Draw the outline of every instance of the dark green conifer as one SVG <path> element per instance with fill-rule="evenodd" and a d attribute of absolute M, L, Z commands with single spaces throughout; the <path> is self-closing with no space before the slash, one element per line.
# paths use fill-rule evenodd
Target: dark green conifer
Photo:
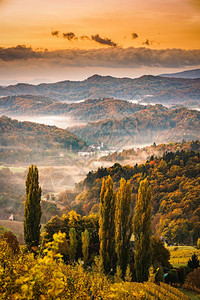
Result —
<path fill-rule="evenodd" d="M 36 166 L 32 165 L 31 165 L 28 172 L 26 182 L 26 198 L 24 212 L 24 238 L 25 242 L 29 249 L 33 246 L 38 246 L 39 244 L 40 236 L 40 232 L 41 224 L 40 226 L 41 214 L 41 203 L 40 205 L 41 197 L 41 189 L 39 186 L 38 172 L 38 168 Z"/>
<path fill-rule="evenodd" d="M 135 240 L 135 253 L 134 257 L 135 265 L 136 277 L 138 282 L 148 281 L 149 269 L 151 265 L 151 248 L 150 244 L 151 232 L 151 210 L 152 212 L 151 203 L 151 188 L 146 178 L 140 182 L 140 188 L 139 186 L 136 202 L 134 219 L 133 220 L 133 229 Z"/>

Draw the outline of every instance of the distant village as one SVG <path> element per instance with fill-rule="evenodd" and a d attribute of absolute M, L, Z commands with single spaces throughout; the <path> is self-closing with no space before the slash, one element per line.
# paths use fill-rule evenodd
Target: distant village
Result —
<path fill-rule="evenodd" d="M 95 157 L 99 158 L 101 156 L 111 154 L 115 152 L 117 150 L 113 147 L 114 148 L 109 148 L 105 147 L 103 142 L 101 142 L 97 144 L 93 144 L 88 147 L 85 151 L 79 151 L 78 154 L 79 158 L 88 157 L 88 158 Z"/>

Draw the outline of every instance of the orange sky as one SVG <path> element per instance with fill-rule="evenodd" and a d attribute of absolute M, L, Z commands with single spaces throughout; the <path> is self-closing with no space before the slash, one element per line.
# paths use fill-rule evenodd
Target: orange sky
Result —
<path fill-rule="evenodd" d="M 72 49 L 96 49 L 113 48 L 112 44 L 124 49 L 131 47 L 138 48 L 144 47 L 155 50 L 173 48 L 190 50 L 193 49 L 200 49 L 200 0 L 194 0 L 100 0 L 28 0 L 0 0 L 0 47 L 5 48 L 11 48 L 20 45 L 25 45 L 37 51 L 38 48 L 47 49 L 50 51 Z M 63 33 L 74 33 L 73 38 L 63 38 Z M 135 39 L 131 38 L 133 33 L 138 35 Z M 50 33 L 54 31 L 59 31 L 55 36 Z M 81 38 L 81 36 L 87 36 L 87 38 Z M 4 58 L 4 69 L 6 67 Z M 6 66 L 11 68 L 11 64 Z"/>

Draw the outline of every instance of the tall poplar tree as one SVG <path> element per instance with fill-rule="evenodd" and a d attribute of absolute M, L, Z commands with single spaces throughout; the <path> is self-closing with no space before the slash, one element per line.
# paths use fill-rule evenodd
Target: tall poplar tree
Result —
<path fill-rule="evenodd" d="M 130 239 L 132 234 L 133 220 L 133 214 L 131 210 L 131 194 L 130 181 L 126 182 L 125 178 L 121 178 L 120 182 L 120 186 L 117 195 L 115 215 L 115 240 L 117 259 L 117 263 L 120 268 L 121 268 L 123 277 L 125 274 L 129 258 L 130 250 Z"/>
<path fill-rule="evenodd" d="M 100 255 L 103 262 L 104 270 L 107 273 L 109 273 L 113 267 L 113 262 L 115 254 L 115 225 L 114 221 L 115 215 L 115 195 L 113 191 L 113 183 L 112 179 L 109 175 L 107 179 L 103 179 L 100 197 L 100 218 L 99 223 L 100 227 L 99 229 L 100 251 Z"/>
<path fill-rule="evenodd" d="M 135 239 L 135 253 L 134 257 L 135 265 L 136 277 L 138 282 L 148 281 L 149 270 L 151 263 L 151 248 L 150 244 L 151 232 L 151 210 L 152 212 L 151 203 L 151 188 L 146 178 L 140 182 L 140 188 L 139 186 L 136 202 L 134 219 L 133 220 L 133 228 Z"/>
<path fill-rule="evenodd" d="M 70 261 L 73 262 L 74 262 L 75 258 L 76 258 L 76 254 L 78 243 L 76 232 L 75 228 L 70 228 L 69 233 L 69 237 L 70 241 L 68 242 L 70 242 L 69 247 L 69 251 Z"/>
<path fill-rule="evenodd" d="M 24 212 L 24 240 L 30 250 L 32 246 L 38 246 L 40 237 L 40 232 L 41 224 L 40 226 L 41 214 L 41 203 L 40 205 L 41 197 L 41 189 L 39 186 L 39 180 L 38 169 L 35 165 L 31 165 L 28 172 L 26 182 L 26 198 Z"/>

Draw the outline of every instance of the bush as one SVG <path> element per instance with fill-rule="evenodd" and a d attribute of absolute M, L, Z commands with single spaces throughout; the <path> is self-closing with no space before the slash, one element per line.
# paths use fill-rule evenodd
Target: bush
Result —
<path fill-rule="evenodd" d="M 20 249 L 19 247 L 19 243 L 15 235 L 10 231 L 8 232 L 6 232 L 2 235 L 1 240 L 7 241 L 6 242 L 14 254 L 18 253 Z"/>
<path fill-rule="evenodd" d="M 183 287 L 190 290 L 195 291 L 199 293 L 200 293 L 200 266 L 199 268 L 194 270 L 194 271 L 189 273 L 186 278 L 185 283 Z"/>
<path fill-rule="evenodd" d="M 168 274 L 167 279 L 168 282 L 172 284 L 177 284 L 179 281 L 178 273 L 177 270 L 173 269 L 171 269 Z"/>
<path fill-rule="evenodd" d="M 197 249 L 200 249 L 200 238 L 198 238 L 197 243 Z"/>

